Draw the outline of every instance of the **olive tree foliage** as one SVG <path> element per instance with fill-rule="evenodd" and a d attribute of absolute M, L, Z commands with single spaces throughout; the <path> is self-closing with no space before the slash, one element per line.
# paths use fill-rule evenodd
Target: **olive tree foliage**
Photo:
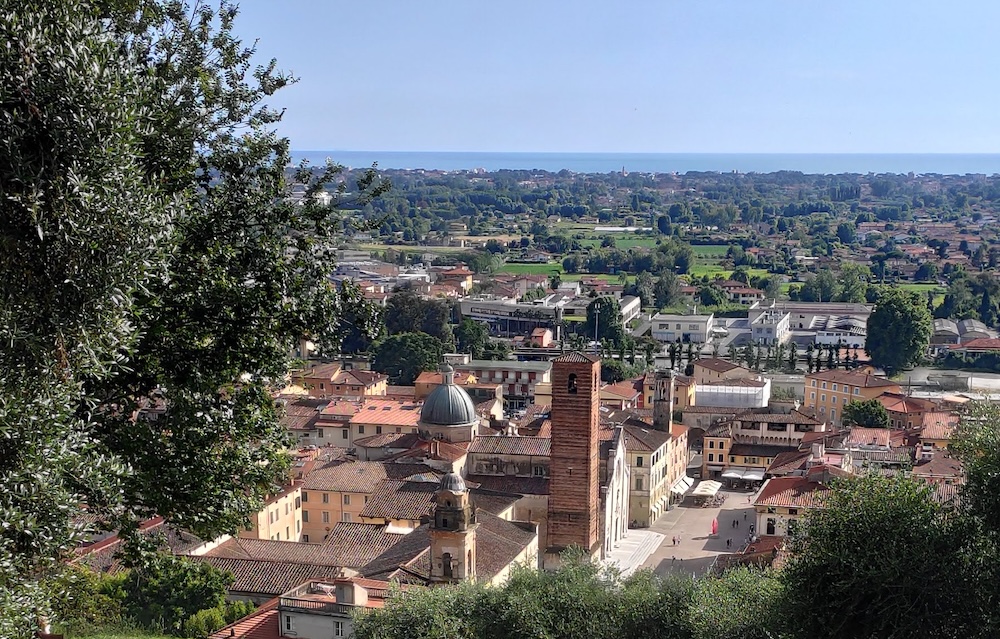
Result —
<path fill-rule="evenodd" d="M 330 165 L 316 172 L 303 166 L 288 180 L 289 144 L 272 130 L 281 113 L 265 104 L 273 93 L 293 80 L 272 64 L 252 69 L 253 50 L 233 36 L 234 8 L 160 0 L 0 0 L 0 282 L 0 486 L 0 637 L 28 636 L 47 607 L 40 582 L 87 530 L 73 522 L 83 503 L 103 528 L 120 528 L 130 538 L 142 519 L 158 514 L 207 538 L 238 529 L 286 469 L 285 439 L 270 392 L 286 373 L 292 345 L 303 336 L 334 345 L 345 329 L 337 319 L 363 303 L 357 289 L 338 291 L 328 285 L 334 240 L 343 222 L 335 210 L 348 197 L 340 167 Z M 359 202 L 379 194 L 386 186 L 372 169 L 350 190 Z M 166 408 L 155 421 L 136 417 L 150 404 Z M 333 185 L 334 201 L 325 205 L 313 196 Z M 286 197 L 293 186 L 304 195 L 297 204 Z"/>

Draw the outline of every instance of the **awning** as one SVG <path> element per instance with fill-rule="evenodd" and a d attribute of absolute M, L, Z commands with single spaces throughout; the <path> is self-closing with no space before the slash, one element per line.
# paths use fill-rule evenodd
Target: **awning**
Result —
<path fill-rule="evenodd" d="M 686 476 L 682 476 L 675 481 L 671 488 L 671 492 L 679 494 L 684 494 L 693 484 L 694 480 L 691 478 Z"/>
<path fill-rule="evenodd" d="M 744 475 L 747 470 L 745 467 L 732 467 L 725 471 L 722 475 L 723 478 L 736 480 L 743 479 Z"/>
<path fill-rule="evenodd" d="M 751 469 L 746 471 L 743 475 L 742 479 L 750 481 L 763 481 L 763 471 L 756 469 Z"/>
<path fill-rule="evenodd" d="M 716 495 L 723 485 L 719 482 L 710 480 L 706 480 L 698 484 L 698 485 L 691 494 L 696 497 L 712 497 Z"/>
<path fill-rule="evenodd" d="M 710 472 L 718 472 L 723 471 L 725 467 L 724 466 L 708 465 L 707 468 Z"/>

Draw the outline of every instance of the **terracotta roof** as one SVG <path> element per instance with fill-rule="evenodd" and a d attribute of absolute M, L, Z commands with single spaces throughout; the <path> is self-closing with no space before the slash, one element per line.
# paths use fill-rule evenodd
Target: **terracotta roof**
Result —
<path fill-rule="evenodd" d="M 654 452 L 667 444 L 670 440 L 670 433 L 663 431 L 638 427 L 630 423 L 627 423 L 622 427 L 625 440 L 626 451 L 635 451 Z"/>
<path fill-rule="evenodd" d="M 390 458 L 390 461 L 397 461 L 403 459 L 421 460 L 426 459 L 454 462 L 459 460 L 468 453 L 467 442 L 460 442 L 454 443 L 441 440 L 431 440 L 420 439 L 409 449 Z"/>
<path fill-rule="evenodd" d="M 407 449 L 415 445 L 420 440 L 419 433 L 396 433 L 385 433 L 357 439 L 354 442 L 355 446 L 363 448 L 388 448 Z"/>
<path fill-rule="evenodd" d="M 280 400 L 284 407 L 281 423 L 284 427 L 290 430 L 304 430 L 315 428 L 314 424 L 319 417 L 321 410 L 332 400 L 303 397 L 290 400 Z"/>
<path fill-rule="evenodd" d="M 205 556 L 191 556 L 192 560 L 208 563 L 219 569 L 231 572 L 236 580 L 228 591 L 249 596 L 278 596 L 311 579 L 332 579 L 342 575 L 343 571 L 342 567 L 307 563 L 301 563 Z"/>
<path fill-rule="evenodd" d="M 721 407 L 697 406 L 691 406 L 681 409 L 683 413 L 701 413 L 734 416 L 740 412 L 740 409 Z"/>
<path fill-rule="evenodd" d="M 533 525 L 520 522 L 509 522 L 481 510 L 476 514 L 479 526 L 476 532 L 477 549 L 476 556 L 476 568 L 477 578 L 482 581 L 489 581 L 513 562 L 538 536 Z M 430 541 L 429 526 L 424 524 L 409 534 L 404 539 L 360 571 L 368 578 L 399 579 L 411 582 L 422 579 L 426 581 L 430 571 L 430 560 L 429 555 Z"/>
<path fill-rule="evenodd" d="M 387 385 L 386 397 L 405 397 L 411 400 L 414 396 L 415 392 L 415 387 L 411 386 Z"/>
<path fill-rule="evenodd" d="M 371 494 L 380 483 L 387 479 L 401 479 L 416 474 L 434 472 L 430 467 L 423 464 L 411 464 L 376 461 L 348 461 L 346 462 L 334 462 L 313 471 L 304 481 L 302 486 L 304 490 L 315 490 Z"/>
<path fill-rule="evenodd" d="M 950 440 L 955 428 L 958 424 L 960 419 L 958 415 L 953 413 L 939 412 L 924 413 L 922 423 L 922 429 L 920 435 L 921 439 L 936 440 Z"/>
<path fill-rule="evenodd" d="M 916 398 L 894 393 L 886 393 L 876 398 L 888 411 L 892 412 L 908 414 L 925 412 L 933 410 L 934 406 L 933 402 L 924 399 Z"/>
<path fill-rule="evenodd" d="M 720 373 L 725 373 L 730 371 L 745 368 L 741 366 L 720 358 L 709 358 L 697 360 L 694 363 L 695 368 L 700 367 L 705 368 Z M 749 369 L 743 369 L 750 373 Z"/>
<path fill-rule="evenodd" d="M 396 400 L 376 399 L 368 399 L 357 413 L 350 420 L 350 424 L 394 426 L 403 426 L 416 427 L 420 414 L 421 404 Z"/>
<path fill-rule="evenodd" d="M 829 489 L 822 483 L 812 481 L 807 477 L 798 476 L 796 477 L 773 477 L 766 481 L 754 502 L 754 506 L 795 507 L 812 507 L 817 505 L 817 497 Z"/>
<path fill-rule="evenodd" d="M 674 422 L 675 423 L 671 423 L 670 432 L 672 438 L 677 439 L 687 434 L 690 429 L 685 425 Z"/>
<path fill-rule="evenodd" d="M 275 597 L 259 607 L 245 617 L 225 627 L 210 635 L 208 639 L 281 639 L 280 616 L 277 607 L 280 598 Z"/>
<path fill-rule="evenodd" d="M 371 562 L 401 540 L 406 535 L 387 532 L 385 524 L 376 524 L 345 522 L 338 522 L 332 529 L 318 551 L 318 557 L 325 563 L 357 569 Z"/>
<path fill-rule="evenodd" d="M 352 402 L 340 400 L 325 400 L 329 403 L 320 411 L 322 417 L 328 416 L 333 417 L 349 417 L 353 415 L 359 410 L 359 406 Z"/>
<path fill-rule="evenodd" d="M 990 338 L 976 338 L 960 344 L 949 345 L 949 348 L 953 350 L 982 350 L 986 351 L 991 350 L 1000 350 L 1000 339 Z"/>
<path fill-rule="evenodd" d="M 947 451 L 936 451 L 930 459 L 918 461 L 914 466 L 912 470 L 913 474 L 917 476 L 930 476 L 959 478 L 963 476 L 963 467 L 960 461 L 954 457 Z"/>
<path fill-rule="evenodd" d="M 425 383 L 439 385 L 443 383 L 443 374 L 438 371 L 424 371 L 416 378 L 415 383 Z M 460 385 L 470 385 L 475 377 L 471 372 L 460 372 L 456 371 L 454 374 L 454 383 Z"/>
<path fill-rule="evenodd" d="M 286 541 L 277 541 L 268 539 L 232 538 L 206 552 L 200 556 L 211 557 L 274 561 L 292 563 L 313 563 L 321 548 L 320 544 L 315 544 Z"/>
<path fill-rule="evenodd" d="M 438 487 L 437 481 L 432 482 L 395 480 L 385 480 L 378 485 L 367 500 L 364 508 L 360 514 L 362 518 L 417 521 L 423 516 L 429 513 L 432 501 L 432 497 Z"/>
<path fill-rule="evenodd" d="M 778 424 L 795 424 L 818 425 L 822 424 L 823 422 L 798 410 L 794 410 L 789 413 L 760 413 L 751 411 L 739 413 L 735 416 L 735 420 L 746 422 Z"/>
<path fill-rule="evenodd" d="M 813 379 L 821 381 L 828 381 L 842 383 L 854 386 L 869 388 L 898 386 L 898 384 L 890 380 L 872 375 L 842 370 L 834 369 L 807 374 L 805 379 Z"/>
<path fill-rule="evenodd" d="M 304 371 L 297 372 L 294 376 L 297 377 L 323 378 L 332 379 L 342 368 L 340 362 L 315 365 Z"/>
<path fill-rule="evenodd" d="M 891 447 L 894 430 L 879 428 L 852 427 L 849 432 L 846 443 L 850 445 L 861 446 L 868 446 Z"/>
<path fill-rule="evenodd" d="M 483 489 L 496 492 L 525 495 L 549 495 L 549 479 L 544 477 L 524 477 L 481 475 L 467 475 L 467 483 L 472 482 L 477 484 Z"/>
<path fill-rule="evenodd" d="M 514 455 L 539 456 L 550 456 L 551 439 L 539 437 L 502 436 L 477 437 L 471 444 L 468 453 L 475 454 Z"/>
<path fill-rule="evenodd" d="M 183 554 L 204 543 L 198 536 L 165 523 L 163 517 L 156 517 L 140 524 L 139 529 L 141 535 L 157 542 L 158 549 L 177 554 Z M 70 562 L 88 567 L 98 572 L 116 573 L 122 568 L 118 554 L 122 540 L 117 534 L 111 534 L 96 543 L 76 549 L 77 556 Z"/>
<path fill-rule="evenodd" d="M 561 362 L 570 363 L 595 363 L 600 362 L 600 358 L 579 352 L 569 352 L 554 359 L 553 363 Z"/>
<path fill-rule="evenodd" d="M 342 371 L 330 381 L 334 384 L 359 385 L 368 386 L 387 379 L 387 376 L 373 371 L 359 370 L 352 370 L 348 371 Z"/>
<path fill-rule="evenodd" d="M 776 476 L 786 475 L 792 472 L 803 469 L 811 457 L 811 451 L 802 451 L 796 450 L 779 453 L 765 471 L 765 475 Z"/>
<path fill-rule="evenodd" d="M 602 394 L 606 393 L 626 399 L 634 399 L 641 394 L 641 391 L 636 389 L 633 381 L 624 381 L 616 384 L 603 386 L 600 390 Z"/>

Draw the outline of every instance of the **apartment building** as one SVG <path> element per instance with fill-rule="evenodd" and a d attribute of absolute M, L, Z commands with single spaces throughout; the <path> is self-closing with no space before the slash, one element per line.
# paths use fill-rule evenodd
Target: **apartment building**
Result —
<path fill-rule="evenodd" d="M 651 334 L 654 339 L 663 342 L 690 342 L 698 344 L 709 342 L 712 336 L 712 331 L 714 327 L 714 315 L 682 315 L 657 313 L 651 317 Z"/>
<path fill-rule="evenodd" d="M 293 483 L 266 501 L 264 508 L 251 518 L 251 529 L 239 531 L 239 538 L 258 539 L 264 539 L 278 541 L 299 541 L 301 536 L 303 523 L 303 515 L 301 495 L 302 483 Z"/>
<path fill-rule="evenodd" d="M 551 384 L 552 363 L 547 361 L 470 360 L 463 363 L 455 363 L 455 369 L 457 374 L 472 374 L 482 383 L 501 384 L 505 408 L 509 410 L 522 408 L 533 403 L 537 384 Z"/>
<path fill-rule="evenodd" d="M 841 370 L 825 370 L 806 375 L 806 381 L 804 407 L 814 409 L 820 419 L 827 420 L 831 423 L 838 424 L 842 423 L 843 409 L 849 401 L 863 401 L 875 398 L 885 393 L 901 393 L 901 387 L 890 380 L 863 373 Z"/>

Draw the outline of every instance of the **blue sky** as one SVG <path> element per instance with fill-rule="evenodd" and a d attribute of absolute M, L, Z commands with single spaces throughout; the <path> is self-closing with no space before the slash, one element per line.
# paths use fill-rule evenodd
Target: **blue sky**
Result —
<path fill-rule="evenodd" d="M 247 39 L 260 38 L 259 50 L 301 79 L 273 99 L 288 112 L 280 129 L 295 149 L 410 151 L 857 153 L 1000 153 L 1000 39 L 994 35 L 1000 19 L 1000 2 L 723 0 L 599 1 L 589 0 L 415 1 L 243 0 L 237 30 Z"/>

